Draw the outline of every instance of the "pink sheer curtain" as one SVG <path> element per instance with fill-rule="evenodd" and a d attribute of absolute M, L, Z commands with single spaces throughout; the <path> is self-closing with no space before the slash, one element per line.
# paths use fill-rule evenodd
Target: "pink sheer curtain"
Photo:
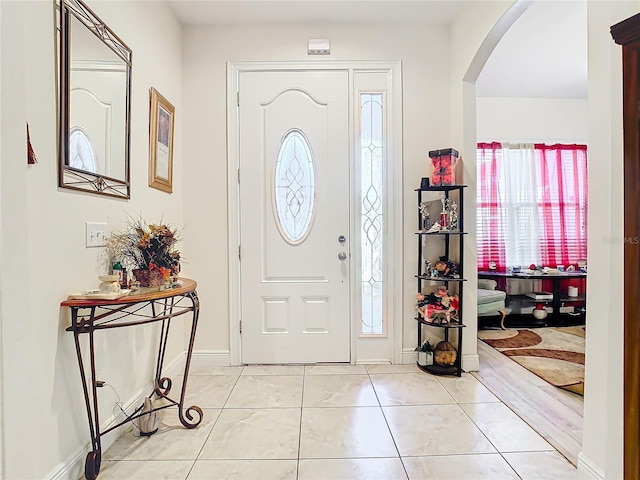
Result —
<path fill-rule="evenodd" d="M 477 165 L 478 169 L 477 194 L 477 262 L 479 270 L 488 270 L 490 262 L 495 262 L 498 271 L 506 271 L 506 259 L 505 216 L 500 200 L 498 180 L 502 163 L 502 151 L 500 143 L 477 143 Z"/>
<path fill-rule="evenodd" d="M 541 194 L 539 201 L 539 214 L 541 229 L 541 252 L 543 265 L 550 267 L 576 265 L 578 259 L 586 259 L 587 251 L 587 149 L 586 145 L 553 145 L 535 144 L 535 150 L 538 178 Z"/>

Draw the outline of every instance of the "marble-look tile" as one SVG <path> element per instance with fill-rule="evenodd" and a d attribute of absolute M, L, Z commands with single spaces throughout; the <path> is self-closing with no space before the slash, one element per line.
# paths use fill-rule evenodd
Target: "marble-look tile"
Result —
<path fill-rule="evenodd" d="M 403 457 L 403 461 L 410 480 L 436 479 L 441 480 L 477 480 L 481 479 L 518 480 L 518 476 L 504 459 L 498 454 L 475 454 L 469 455 L 426 456 L 422 457 Z"/>
<path fill-rule="evenodd" d="M 304 384 L 304 390 L 303 407 L 338 407 L 361 406 L 378 406 L 379 404 L 375 393 L 368 375 L 310 375 L 305 377 Z"/>
<path fill-rule="evenodd" d="M 280 408 L 278 409 L 227 409 L 223 410 L 200 454 L 199 459 L 298 459 L 301 408 Z"/>
<path fill-rule="evenodd" d="M 188 480 L 218 480 L 222 479 L 229 480 L 296 480 L 297 464 L 297 460 L 198 460 L 189 474 Z"/>
<path fill-rule="evenodd" d="M 185 403 L 188 407 L 194 405 L 202 408 L 223 408 L 231 392 L 239 377 L 234 375 L 216 376 L 195 375 L 189 376 L 187 386 Z M 177 400 L 180 396 L 180 391 L 182 384 L 182 377 L 178 377 L 172 388 L 171 397 Z"/>
<path fill-rule="evenodd" d="M 351 365 L 347 364 L 343 365 L 327 364 L 328 365 L 318 364 L 314 365 L 309 365 L 305 366 L 305 375 L 323 375 L 346 374 L 366 374 L 367 372 L 365 365 Z"/>
<path fill-rule="evenodd" d="M 486 403 L 482 404 L 466 404 L 460 405 L 493 444 L 499 452 L 536 451 L 554 450 L 552 446 L 506 406 L 501 403 Z"/>
<path fill-rule="evenodd" d="M 572 464 L 556 451 L 551 452 L 527 452 L 507 453 L 503 454 L 504 457 L 523 480 L 573 480 L 579 478 L 577 470 Z"/>
<path fill-rule="evenodd" d="M 220 409 L 203 409 L 203 421 L 196 427 L 192 429 L 185 428 L 180 422 L 176 407 L 159 411 L 161 421 L 157 432 L 149 437 L 139 436 L 138 431 L 134 429 L 120 437 L 102 456 L 106 460 L 195 460 L 211 431 L 220 413 Z"/>
<path fill-rule="evenodd" d="M 248 376 L 242 375 L 238 380 L 226 404 L 225 408 L 269 408 L 292 407 L 301 407 L 302 401 L 303 376 L 282 376 L 264 375 Z"/>
<path fill-rule="evenodd" d="M 384 413 L 401 456 L 448 455 L 454 454 L 495 453 L 495 449 L 483 434 L 458 405 L 434 405 L 432 406 L 409 406 L 383 407 Z"/>
<path fill-rule="evenodd" d="M 102 461 L 99 476 L 100 480 L 185 480 L 194 462 L 192 461 L 153 461 L 146 460 L 142 461 Z"/>
<path fill-rule="evenodd" d="M 300 458 L 352 458 L 375 457 L 396 457 L 398 455 L 380 407 L 346 407 L 344 408 L 304 408 L 302 412 L 302 419 L 300 443 Z"/>
<path fill-rule="evenodd" d="M 435 378 L 436 377 L 423 373 L 409 373 L 405 374 L 375 374 L 370 375 L 371 380 L 381 405 L 385 406 L 398 405 L 420 405 L 443 404 L 456 404 L 455 400 Z"/>
<path fill-rule="evenodd" d="M 366 365 L 367 370 L 369 374 L 383 374 L 406 373 L 416 373 L 420 372 L 420 370 L 415 363 L 410 364 L 393 365 L 385 364 L 370 364 Z"/>
<path fill-rule="evenodd" d="M 303 459 L 299 461 L 298 476 L 298 480 L 352 480 L 356 479 L 377 480 L 408 480 L 401 461 L 399 458 L 360 458 L 358 459 Z"/>
<path fill-rule="evenodd" d="M 304 365 L 249 365 L 244 367 L 242 375 L 298 375 L 303 376 L 305 368 Z"/>
<path fill-rule="evenodd" d="M 461 377 L 451 376 L 440 376 L 436 378 L 458 403 L 479 403 L 500 402 L 500 400 L 494 395 L 481 383 L 474 377 L 467 373 L 463 373 Z"/>

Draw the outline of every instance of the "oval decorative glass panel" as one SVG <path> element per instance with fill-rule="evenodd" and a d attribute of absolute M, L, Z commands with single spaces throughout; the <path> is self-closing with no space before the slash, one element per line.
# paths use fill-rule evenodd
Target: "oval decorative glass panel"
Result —
<path fill-rule="evenodd" d="M 300 130 L 292 129 L 282 139 L 278 153 L 275 169 L 274 188 L 273 192 L 276 223 L 281 234 L 286 241 L 292 244 L 298 244 L 304 241 L 311 229 L 314 214 L 315 186 L 315 167 L 310 145 L 307 139 Z"/>
<path fill-rule="evenodd" d="M 70 130 L 69 139 L 69 149 L 68 158 L 70 167 L 89 172 L 96 173 L 96 164 L 94 150 L 90 140 L 84 132 L 84 131 L 78 128 L 74 128 Z"/>

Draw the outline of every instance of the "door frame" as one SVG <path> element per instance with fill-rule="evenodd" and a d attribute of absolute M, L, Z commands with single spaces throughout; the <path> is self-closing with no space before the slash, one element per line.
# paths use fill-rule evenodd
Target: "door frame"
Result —
<path fill-rule="evenodd" d="M 400 61 L 293 61 L 289 62 L 227 62 L 227 203 L 229 314 L 229 357 L 231 365 L 242 365 L 240 327 L 241 297 L 239 248 L 240 244 L 239 161 L 239 147 L 240 137 L 238 113 L 239 98 L 238 87 L 240 74 L 244 72 L 338 70 L 347 71 L 349 75 L 349 110 L 348 115 L 350 127 L 349 138 L 350 203 L 349 208 L 350 238 L 355 239 L 355 220 L 356 204 L 354 178 L 357 154 L 356 150 L 354 106 L 356 101 L 354 78 L 355 72 L 387 72 L 390 76 L 390 114 L 394 127 L 389 133 L 389 157 L 393 158 L 392 167 L 386 170 L 389 176 L 386 209 L 388 213 L 387 260 L 387 288 L 386 292 L 387 318 L 392 323 L 388 333 L 393 346 L 391 360 L 395 364 L 402 364 L 402 336 L 403 318 L 402 314 L 403 270 L 402 252 L 403 240 L 403 168 L 402 145 L 402 82 Z M 355 275 L 351 274 L 349 287 L 350 347 L 350 363 L 355 365 L 357 358 L 357 341 L 360 336 L 356 319 Z M 355 272 L 354 255 L 349 256 L 349 272 Z M 357 246 L 351 241 L 351 250 Z M 394 295 L 392 291 L 398 291 L 400 295 Z"/>

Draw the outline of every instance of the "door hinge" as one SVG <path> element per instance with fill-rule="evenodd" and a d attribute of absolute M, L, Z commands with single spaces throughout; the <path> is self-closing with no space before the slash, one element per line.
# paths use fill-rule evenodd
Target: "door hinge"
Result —
<path fill-rule="evenodd" d="M 239 91 L 237 91 L 237 105 L 239 108 Z"/>
<path fill-rule="evenodd" d="M 239 325 L 239 332 L 241 335 L 242 331 L 242 320 L 240 320 Z"/>
<path fill-rule="evenodd" d="M 238 257 L 240 261 L 241 259 L 241 247 L 239 244 L 238 251 Z"/>
<path fill-rule="evenodd" d="M 237 172 L 237 181 L 239 185 L 240 182 L 240 170 L 238 167 Z"/>

